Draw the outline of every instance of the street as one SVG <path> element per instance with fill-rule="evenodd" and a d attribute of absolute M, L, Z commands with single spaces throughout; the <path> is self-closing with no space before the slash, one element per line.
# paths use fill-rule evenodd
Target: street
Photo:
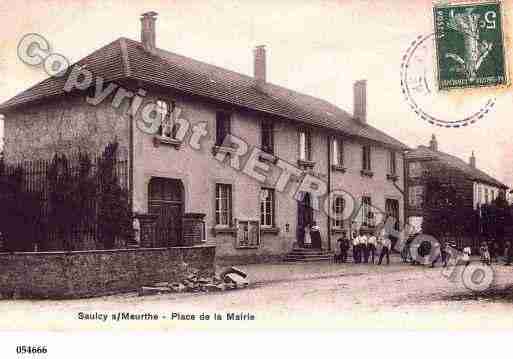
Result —
<path fill-rule="evenodd" d="M 224 328 L 389 328 L 393 329 L 434 328 L 477 328 L 482 329 L 513 328 L 513 322 L 509 314 L 513 303 L 513 270 L 503 265 L 494 265 L 495 283 L 492 289 L 480 294 L 470 291 L 458 280 L 454 282 L 442 275 L 441 268 L 430 268 L 399 263 L 398 258 L 389 266 L 319 263 L 297 264 L 265 264 L 239 266 L 250 275 L 251 285 L 246 289 L 215 293 L 184 293 L 139 297 L 136 292 L 99 298 L 60 301 L 48 300 L 4 300 L 0 302 L 0 327 L 5 330 L 34 329 L 59 330 L 82 329 L 143 329 Z M 125 320 L 115 320 L 109 319 L 117 313 L 125 313 Z M 147 320 L 153 316 L 158 316 L 158 320 Z"/>

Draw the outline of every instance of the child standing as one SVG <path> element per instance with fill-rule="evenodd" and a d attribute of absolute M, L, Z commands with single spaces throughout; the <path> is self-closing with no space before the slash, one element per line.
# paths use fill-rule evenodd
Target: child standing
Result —
<path fill-rule="evenodd" d="M 468 266 L 470 262 L 471 248 L 468 246 L 467 246 L 463 248 L 463 253 L 461 259 L 465 265 L 466 266 Z"/>
<path fill-rule="evenodd" d="M 490 255 L 489 248 L 486 242 L 483 242 L 480 247 L 481 257 L 481 262 L 486 264 L 489 265 L 491 264 L 491 259 Z"/>

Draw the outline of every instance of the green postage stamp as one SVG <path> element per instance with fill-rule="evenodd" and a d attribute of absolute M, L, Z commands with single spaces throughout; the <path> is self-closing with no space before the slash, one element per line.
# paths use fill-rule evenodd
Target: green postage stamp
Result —
<path fill-rule="evenodd" d="M 441 91 L 456 88 L 466 88 L 503 85 L 507 83 L 502 18 L 500 2 L 487 2 L 483 3 L 450 5 L 435 5 L 434 12 L 435 35 L 437 58 L 437 68 L 438 86 Z"/>

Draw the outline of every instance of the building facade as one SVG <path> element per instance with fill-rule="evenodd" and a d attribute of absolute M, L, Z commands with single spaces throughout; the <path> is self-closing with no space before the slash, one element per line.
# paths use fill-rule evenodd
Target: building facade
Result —
<path fill-rule="evenodd" d="M 157 215 L 157 234 L 162 245 L 183 246 L 182 219 L 185 213 L 204 213 L 206 241 L 215 243 L 218 257 L 245 260 L 265 260 L 283 256 L 296 246 L 304 246 L 305 228 L 316 222 L 321 229 L 322 249 L 334 249 L 335 239 L 354 229 L 373 229 L 384 216 L 393 216 L 400 225 L 404 218 L 404 156 L 405 145 L 367 123 L 366 81 L 354 83 L 354 115 L 324 101 L 271 84 L 266 78 L 266 54 L 264 46 L 256 47 L 254 54 L 255 70 L 253 78 L 156 48 L 155 13 L 142 15 L 141 42 L 121 38 L 83 59 L 63 77 L 48 79 L 3 104 L 0 109 L 5 115 L 5 159 L 7 163 L 52 157 L 55 153 L 83 151 L 100 153 L 109 142 L 118 141 L 123 156 L 130 162 L 130 197 L 134 213 L 148 213 Z M 95 81 L 85 84 L 86 70 L 91 72 Z"/>
<path fill-rule="evenodd" d="M 423 230 L 423 226 L 426 218 L 431 218 L 436 215 L 438 211 L 444 210 L 448 213 L 454 213 L 463 218 L 472 216 L 473 211 L 478 211 L 483 205 L 490 204 L 499 197 L 506 198 L 507 186 L 477 168 L 475 156 L 473 152 L 468 163 L 456 157 L 438 150 L 438 144 L 434 134 L 428 146 L 420 146 L 416 149 L 407 152 L 406 157 L 407 187 L 408 199 L 406 205 L 407 216 L 410 223 L 418 233 Z M 450 227 L 455 231 L 459 224 L 454 222 Z M 467 228 L 471 226 L 470 222 L 462 225 Z M 460 228 L 465 232 L 465 228 Z"/>

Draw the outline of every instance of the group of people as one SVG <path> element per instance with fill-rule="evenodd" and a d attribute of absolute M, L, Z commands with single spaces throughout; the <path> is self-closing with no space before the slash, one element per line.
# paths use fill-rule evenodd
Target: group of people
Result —
<path fill-rule="evenodd" d="M 503 253 L 501 253 L 500 247 L 497 242 L 493 241 L 488 242 L 483 240 L 479 248 L 481 262 L 485 264 L 489 265 L 493 262 L 499 263 L 499 258 L 502 254 L 504 258 L 505 265 L 510 265 L 513 261 L 513 247 L 511 241 L 506 242 L 505 244 Z"/>
<path fill-rule="evenodd" d="M 336 260 L 343 263 L 347 262 L 349 250 L 352 248 L 352 254 L 354 263 L 369 263 L 374 264 L 379 250 L 379 259 L 377 264 L 381 265 L 384 258 L 386 257 L 387 264 L 390 264 L 390 260 L 391 242 L 390 238 L 379 233 L 375 233 L 371 232 L 367 233 L 361 230 L 358 232 L 354 230 L 351 234 L 351 240 L 349 240 L 345 234 L 338 240 L 340 248 L 340 254 Z"/>
<path fill-rule="evenodd" d="M 484 264 L 490 265 L 494 262 L 499 263 L 499 257 L 504 256 L 505 265 L 511 265 L 513 262 L 513 247 L 511 241 L 505 242 L 504 252 L 501 253 L 500 247 L 496 241 L 490 240 L 492 241 L 483 241 L 479 248 L 480 261 Z M 431 264 L 433 268 L 440 258 L 445 268 L 456 250 L 456 249 L 451 246 L 449 242 L 446 242 L 441 248 L 440 253 Z M 470 246 L 464 246 L 462 252 L 455 257 L 456 262 L 460 264 L 468 265 L 471 259 L 472 251 Z"/>

